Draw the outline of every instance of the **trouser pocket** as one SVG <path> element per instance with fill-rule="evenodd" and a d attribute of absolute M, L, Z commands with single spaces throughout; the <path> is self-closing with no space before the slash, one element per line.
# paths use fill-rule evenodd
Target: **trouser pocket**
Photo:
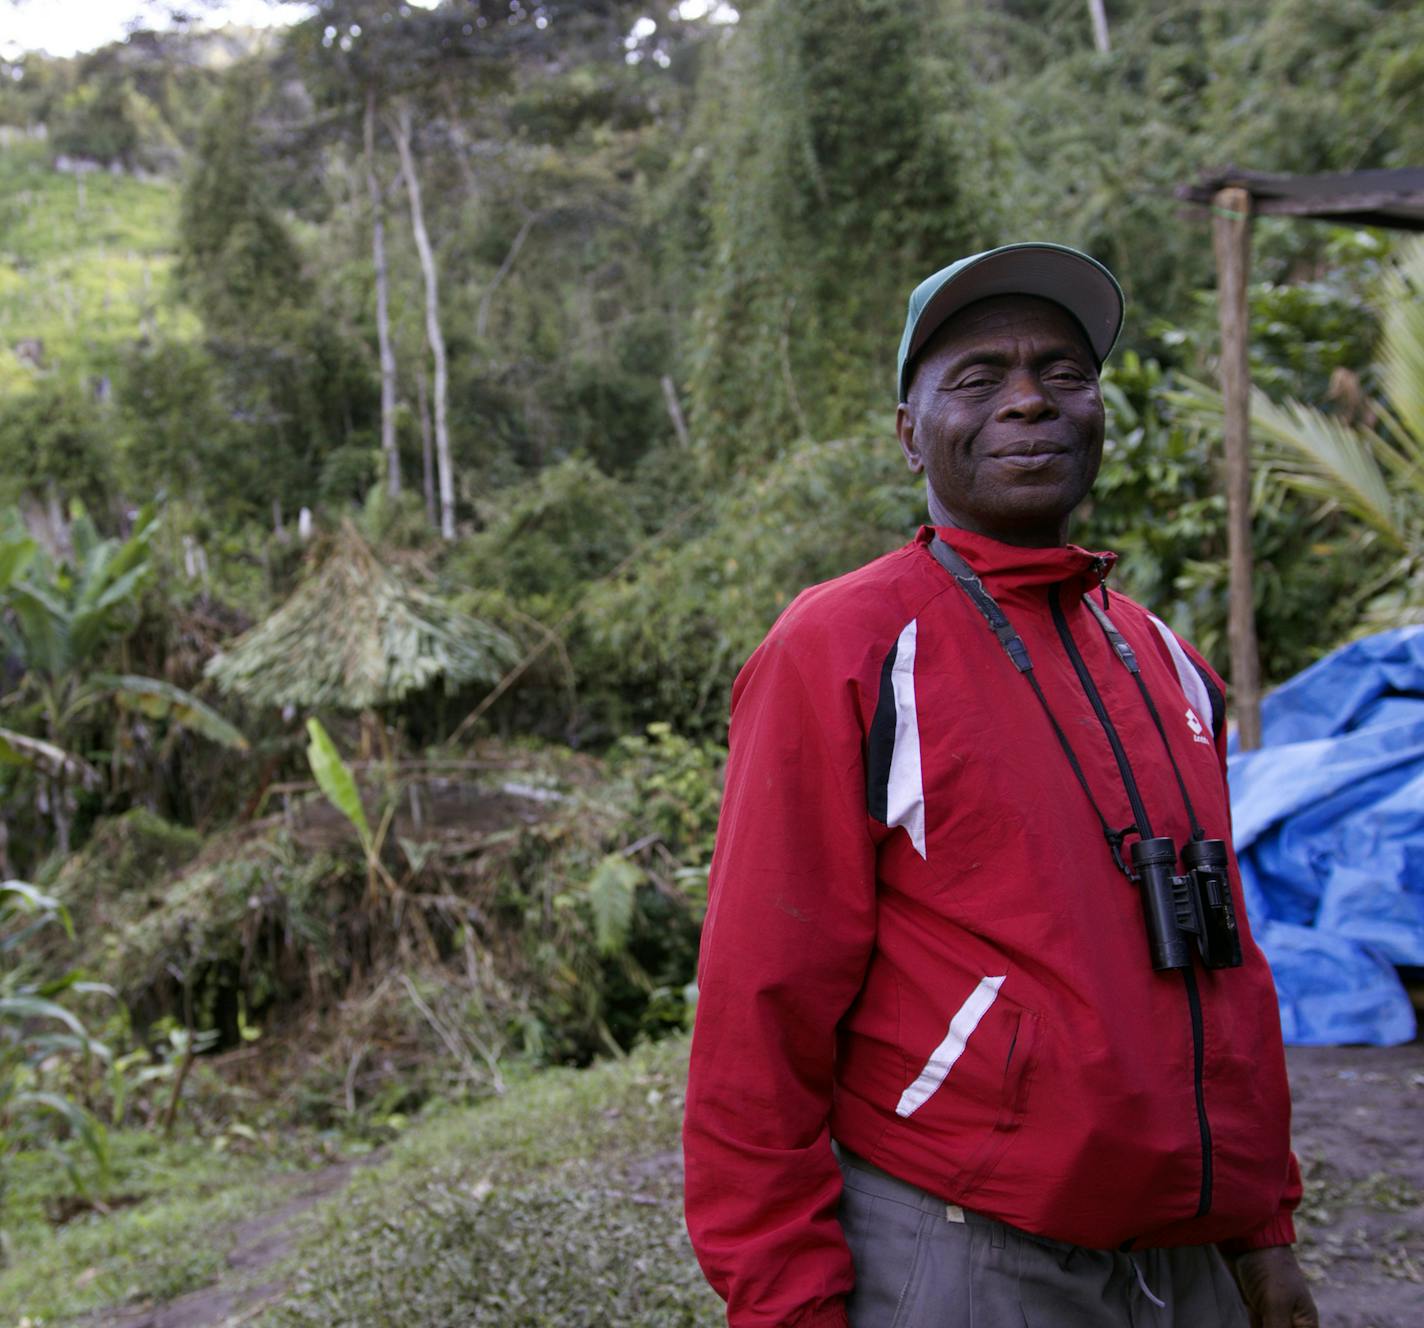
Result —
<path fill-rule="evenodd" d="M 845 1182 L 839 1214 L 855 1267 L 856 1283 L 847 1307 L 851 1328 L 970 1328 L 970 1262 L 968 1229 L 963 1222 L 947 1222 L 943 1203 L 903 1201 L 874 1178 L 845 1165 Z"/>

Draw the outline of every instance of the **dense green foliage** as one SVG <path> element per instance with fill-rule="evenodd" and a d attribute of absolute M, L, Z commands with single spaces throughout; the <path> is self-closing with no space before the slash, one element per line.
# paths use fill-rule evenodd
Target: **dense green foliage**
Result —
<path fill-rule="evenodd" d="M 1002 220 L 990 183 L 997 160 L 986 104 L 956 46 L 925 40 L 938 24 L 930 0 L 776 0 L 752 10 L 742 31 L 713 64 L 699 106 L 694 155 L 705 154 L 692 180 L 705 200 L 705 213 L 684 257 L 699 279 L 689 338 L 693 427 L 713 472 L 774 457 L 796 438 L 830 438 L 861 427 L 869 412 L 882 413 L 889 395 L 905 292 L 952 255 L 976 251 L 1001 234 Z"/>
<path fill-rule="evenodd" d="M 918 278 L 964 252 L 1010 239 L 1049 238 L 1086 247 L 1114 267 L 1130 297 L 1126 336 L 1103 381 L 1110 419 L 1103 471 L 1074 538 L 1122 553 L 1116 577 L 1224 666 L 1226 544 L 1216 421 L 1183 392 L 1214 374 L 1215 304 L 1208 227 L 1181 212 L 1171 190 L 1213 166 L 1308 171 L 1415 165 L 1424 157 L 1424 17 L 1406 0 L 1124 0 L 1111 6 L 1112 52 L 1097 53 L 1081 0 L 748 0 L 735 23 L 668 3 L 324 0 L 278 35 L 147 34 L 70 61 L 26 55 L 0 74 L 0 873 L 30 876 L 74 917 L 76 943 L 37 937 L 34 964 L 111 984 L 132 1018 L 103 1014 L 118 1071 L 92 1102 L 117 1127 L 277 1130 L 287 1121 L 384 1140 L 418 1107 L 497 1094 L 521 1066 L 613 1055 L 685 1025 L 718 800 L 729 689 L 738 666 L 801 587 L 843 573 L 907 539 L 925 506 L 893 443 L 893 363 L 906 294 Z M 1390 349 L 1419 318 L 1418 286 L 1391 285 L 1389 235 L 1272 219 L 1255 224 L 1252 369 L 1269 402 L 1300 401 L 1328 424 L 1398 439 L 1383 400 L 1411 433 L 1420 364 Z M 703 1306 L 688 1279 L 639 1302 L 616 1252 L 677 1236 L 662 1207 L 618 1219 L 567 1176 L 538 1171 L 490 1194 L 434 1193 L 400 1272 L 367 1287 L 316 1263 L 285 1322 L 372 1321 L 414 1288 L 437 1323 L 455 1292 L 447 1261 L 479 1244 L 491 1321 L 560 1322 L 554 1303 L 501 1301 L 519 1270 L 480 1233 L 568 1214 L 570 1263 L 547 1285 L 599 1287 L 595 1319 L 693 1323 Z M 1255 516 L 1263 668 L 1279 681 L 1363 625 L 1418 562 L 1417 473 L 1394 477 L 1402 540 L 1275 481 L 1284 454 L 1266 447 Z M 384 1238 L 373 1207 L 357 1206 L 341 1233 L 357 1249 Z M 455 538 L 438 537 L 440 476 L 453 486 Z M 264 1066 L 266 1095 L 242 1087 L 227 1058 Z M 167 1290 L 211 1271 L 209 1258 L 155 1276 Z M 123 1294 L 105 1262 L 94 1296 Z"/>

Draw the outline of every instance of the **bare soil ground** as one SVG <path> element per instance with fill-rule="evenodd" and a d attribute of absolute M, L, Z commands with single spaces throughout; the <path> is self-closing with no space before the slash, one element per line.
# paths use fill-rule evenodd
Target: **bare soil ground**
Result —
<path fill-rule="evenodd" d="M 1312 1280 L 1324 1328 L 1420 1328 L 1424 1323 L 1424 1113 L 1424 1039 L 1398 1048 L 1293 1048 L 1288 1051 L 1295 1103 L 1294 1137 L 1307 1182 L 1306 1198 L 1299 1215 L 1299 1256 Z M 200 1236 L 232 1245 L 224 1279 L 163 1305 L 142 1305 L 108 1310 L 82 1321 L 90 1328 L 236 1328 L 255 1319 L 283 1294 L 282 1283 L 265 1275 L 291 1247 L 311 1207 L 341 1191 L 356 1166 L 345 1162 L 297 1180 L 271 1206 L 227 1231 Z M 647 1170 L 679 1170 L 681 1158 L 662 1152 L 645 1160 Z"/>
<path fill-rule="evenodd" d="M 1307 1181 L 1306 1199 L 1298 1218 L 1299 1256 L 1311 1277 L 1324 1328 L 1417 1328 L 1424 1323 L 1424 1107 L 1424 1039 L 1396 1048 L 1289 1048 L 1288 1053 L 1295 1107 L 1293 1127 L 1295 1144 Z"/>

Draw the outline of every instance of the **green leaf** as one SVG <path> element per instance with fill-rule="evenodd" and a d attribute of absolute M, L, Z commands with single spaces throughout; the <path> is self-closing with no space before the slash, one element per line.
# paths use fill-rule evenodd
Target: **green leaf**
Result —
<path fill-rule="evenodd" d="M 34 540 L 23 536 L 12 536 L 0 540 L 0 592 L 6 591 L 31 562 L 37 550 L 37 546 Z"/>
<path fill-rule="evenodd" d="M 324 795 L 355 827 L 363 847 L 369 855 L 372 845 L 372 834 L 367 820 L 354 774 L 345 762 L 319 720 L 313 717 L 308 719 L 307 726 L 310 740 L 307 752 L 308 760 L 316 780 Z"/>
<path fill-rule="evenodd" d="M 12 912 L 21 911 L 29 913 L 41 912 L 52 913 L 59 918 L 72 936 L 72 927 L 67 909 L 61 901 L 26 882 L 15 880 L 0 881 L 0 920 Z"/>
<path fill-rule="evenodd" d="M 103 587 L 101 593 L 93 594 L 100 587 L 87 585 L 83 587 L 69 627 L 72 657 L 77 661 L 84 661 L 99 647 L 110 627 L 112 611 L 137 595 L 151 571 L 151 564 L 143 563 Z"/>
<path fill-rule="evenodd" d="M 1384 387 L 1393 411 L 1403 426 L 1404 437 L 1413 444 L 1416 465 L 1424 452 L 1424 294 L 1424 241 L 1415 238 L 1404 246 L 1396 265 L 1383 282 L 1385 314 L 1379 359 Z"/>
<path fill-rule="evenodd" d="M 99 1170 L 101 1183 L 107 1183 L 112 1162 L 107 1133 L 99 1122 L 76 1102 L 51 1092 L 23 1092 L 15 1096 L 11 1105 L 12 1112 L 23 1106 L 44 1108 L 65 1120 L 93 1157 Z"/>
<path fill-rule="evenodd" d="M 86 788 L 95 788 L 101 781 L 99 772 L 81 757 L 46 741 L 0 727 L 0 764 L 31 766 L 50 776 L 61 776 Z"/>
<path fill-rule="evenodd" d="M 65 604 L 46 590 L 27 583 L 22 583 L 11 587 L 7 597 L 18 624 L 19 635 L 23 643 L 25 666 L 47 676 L 57 676 L 67 670 L 70 655 L 69 610 Z"/>
<path fill-rule="evenodd" d="M 123 704 L 155 719 L 167 719 L 225 747 L 236 750 L 247 750 L 248 742 L 239 730 L 209 706 L 190 693 L 163 680 L 135 675 L 96 675 L 91 685 L 105 691 L 86 695 L 75 705 L 74 710 L 86 708 L 109 695 Z"/>
<path fill-rule="evenodd" d="M 593 911 L 596 944 L 602 953 L 610 955 L 624 949 L 632 924 L 637 888 L 644 878 L 641 870 L 621 853 L 612 853 L 601 860 L 584 890 Z"/>
<path fill-rule="evenodd" d="M 69 1011 L 55 1002 L 31 995 L 0 996 L 0 1016 L 14 1020 L 35 1018 L 54 1019 L 62 1023 L 76 1035 L 88 1041 L 88 1034 L 81 1021 Z"/>

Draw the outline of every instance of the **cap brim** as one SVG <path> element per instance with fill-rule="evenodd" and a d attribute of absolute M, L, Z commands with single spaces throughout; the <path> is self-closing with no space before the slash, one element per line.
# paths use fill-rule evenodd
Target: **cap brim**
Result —
<path fill-rule="evenodd" d="M 1100 365 L 1106 360 L 1117 339 L 1123 320 L 1123 296 L 1117 282 L 1104 266 L 1077 251 L 1054 245 L 1031 243 L 1000 248 L 982 255 L 948 277 L 922 309 L 903 362 L 906 367 L 946 320 L 968 305 L 994 296 L 1014 294 L 1043 297 L 1061 305 L 1078 320 Z"/>

